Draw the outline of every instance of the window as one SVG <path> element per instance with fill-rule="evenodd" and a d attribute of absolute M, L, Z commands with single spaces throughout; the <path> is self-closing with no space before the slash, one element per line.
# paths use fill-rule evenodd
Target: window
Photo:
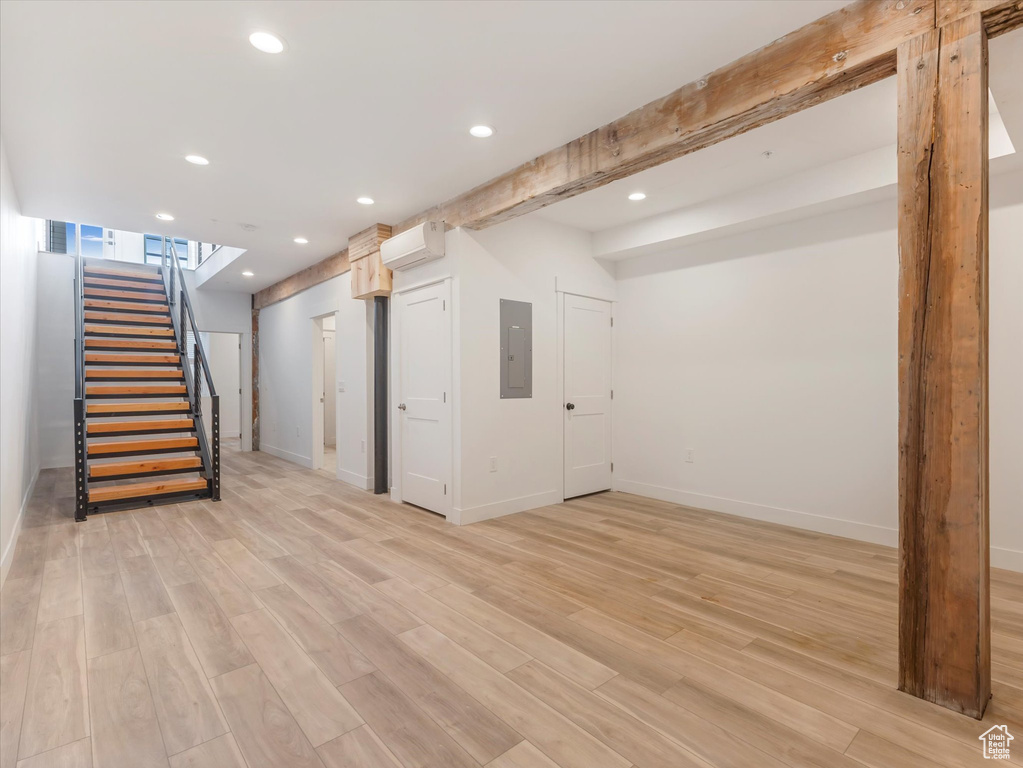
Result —
<path fill-rule="evenodd" d="M 47 250 L 54 253 L 64 253 L 75 254 L 80 243 L 82 255 L 86 257 L 104 258 L 104 228 L 90 225 L 80 225 L 70 222 L 47 220 Z"/>
<path fill-rule="evenodd" d="M 164 241 L 163 237 L 154 235 L 144 235 L 144 263 L 161 265 L 163 261 L 163 247 Z M 175 250 L 182 268 L 188 268 L 188 240 L 175 238 L 173 240 Z M 166 246 L 167 256 L 171 253 L 170 240 L 166 240 Z"/>

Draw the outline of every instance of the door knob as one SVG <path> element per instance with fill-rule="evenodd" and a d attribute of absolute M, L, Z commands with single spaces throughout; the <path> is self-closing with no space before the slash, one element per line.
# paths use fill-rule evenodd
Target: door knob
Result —
<path fill-rule="evenodd" d="M 406 410 L 406 404 L 402 403 L 398 405 L 398 409 L 404 411 Z"/>
<path fill-rule="evenodd" d="M 576 405 L 570 402 L 565 405 L 566 409 L 570 411 L 575 409 Z"/>

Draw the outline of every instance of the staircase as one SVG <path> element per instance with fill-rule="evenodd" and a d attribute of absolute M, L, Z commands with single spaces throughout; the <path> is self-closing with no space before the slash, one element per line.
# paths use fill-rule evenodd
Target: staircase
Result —
<path fill-rule="evenodd" d="M 166 244 L 162 268 L 77 257 L 75 289 L 76 314 L 74 419 L 76 464 L 76 520 L 81 521 L 94 512 L 205 498 L 220 499 L 219 404 L 172 241 Z M 208 439 L 202 419 L 203 395 L 210 399 L 211 434 Z M 194 341 L 192 358 L 188 359 L 186 343 L 190 335 Z"/>

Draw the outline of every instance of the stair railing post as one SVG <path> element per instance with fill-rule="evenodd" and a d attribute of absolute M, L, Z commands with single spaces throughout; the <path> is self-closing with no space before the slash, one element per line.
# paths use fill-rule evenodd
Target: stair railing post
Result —
<path fill-rule="evenodd" d="M 167 238 L 165 235 L 162 239 L 163 247 L 163 259 L 165 268 L 168 268 L 168 260 L 173 261 L 173 255 L 169 253 Z M 176 270 L 170 265 L 170 295 L 172 303 L 175 299 L 176 293 L 175 288 Z"/>
<path fill-rule="evenodd" d="M 84 334 L 84 274 L 82 257 L 79 249 L 75 256 L 75 337 L 74 341 L 75 379 L 75 396 L 73 406 L 75 462 L 75 519 L 80 522 L 86 520 L 89 495 L 86 459 L 87 459 L 87 445 L 85 367 Z"/>
<path fill-rule="evenodd" d="M 86 474 L 86 425 L 84 399 L 75 397 L 74 404 L 75 473 L 75 521 L 80 522 L 85 521 L 87 517 L 88 495 L 88 482 Z"/>
<path fill-rule="evenodd" d="M 220 417 L 219 395 L 212 395 L 211 402 L 212 440 L 211 457 L 212 471 L 210 481 L 211 500 L 219 501 L 221 497 L 220 492 Z"/>
<path fill-rule="evenodd" d="M 180 335 L 179 344 L 180 350 L 179 354 L 183 361 L 186 356 L 186 341 L 187 335 L 185 323 L 186 317 L 186 307 L 184 301 L 179 300 L 179 329 Z"/>
<path fill-rule="evenodd" d="M 193 358 L 194 387 L 193 389 L 194 403 L 193 407 L 194 417 L 198 422 L 201 418 L 201 397 L 202 393 L 201 362 L 198 339 L 194 345 Z"/>

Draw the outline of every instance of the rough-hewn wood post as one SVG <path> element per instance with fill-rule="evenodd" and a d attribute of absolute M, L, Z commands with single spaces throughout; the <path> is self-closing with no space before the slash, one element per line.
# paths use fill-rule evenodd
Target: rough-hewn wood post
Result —
<path fill-rule="evenodd" d="M 901 44 L 898 49 L 900 306 L 899 310 L 900 494 L 900 690 L 980 719 L 990 696 L 987 359 L 988 355 L 988 106 L 986 33 L 978 12 Z"/>

